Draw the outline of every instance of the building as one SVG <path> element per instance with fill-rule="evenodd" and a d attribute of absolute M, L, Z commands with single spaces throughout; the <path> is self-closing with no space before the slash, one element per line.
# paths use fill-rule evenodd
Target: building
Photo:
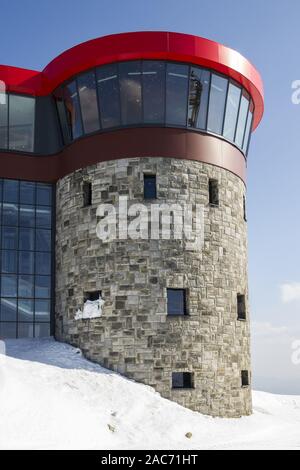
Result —
<path fill-rule="evenodd" d="M 51 334 L 80 347 L 88 358 L 138 381 L 151 385 L 164 396 L 192 409 L 216 416 L 235 417 L 251 413 L 251 378 L 247 270 L 246 179 L 247 155 L 251 133 L 259 125 L 263 112 L 263 95 L 261 78 L 253 66 L 236 51 L 206 39 L 184 34 L 164 32 L 138 32 L 107 36 L 78 45 L 58 56 L 41 72 L 0 65 L 1 92 L 0 97 L 1 256 L 1 290 L 0 337 L 39 337 Z M 117 239 L 106 244 L 96 236 L 97 208 L 100 204 L 118 204 L 121 196 L 128 196 L 130 203 L 200 204 L 203 209 L 204 240 L 201 249 L 190 249 L 183 239 Z M 105 302 L 102 317 L 75 321 L 75 314 L 87 299 L 96 299 L 100 292 Z"/>

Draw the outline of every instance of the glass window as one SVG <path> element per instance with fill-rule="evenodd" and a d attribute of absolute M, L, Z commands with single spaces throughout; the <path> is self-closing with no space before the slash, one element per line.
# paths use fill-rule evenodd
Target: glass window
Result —
<path fill-rule="evenodd" d="M 20 251 L 19 254 L 19 273 L 24 274 L 32 274 L 34 271 L 34 252 L 30 251 Z"/>
<path fill-rule="evenodd" d="M 144 199 L 155 199 L 156 197 L 156 176 L 154 175 L 146 175 L 145 173 L 144 178 Z"/>
<path fill-rule="evenodd" d="M 33 276 L 24 275 L 20 275 L 19 277 L 18 288 L 18 293 L 19 297 L 31 298 L 34 297 L 34 291 Z"/>
<path fill-rule="evenodd" d="M 209 91 L 210 76 L 210 72 L 204 69 L 196 67 L 191 67 L 190 72 L 189 89 L 188 112 L 188 127 L 195 127 L 201 129 L 206 129 L 207 112 Z"/>
<path fill-rule="evenodd" d="M 31 205 L 20 205 L 20 218 L 19 222 L 20 226 L 27 227 L 34 227 L 35 223 L 35 207 Z"/>
<path fill-rule="evenodd" d="M 222 134 L 222 130 L 224 114 L 225 104 L 228 82 L 228 80 L 218 75 L 212 74 L 211 81 L 209 103 L 208 119 L 207 130 L 214 133 L 218 134 Z"/>
<path fill-rule="evenodd" d="M 25 299 L 19 299 L 18 302 L 18 321 L 27 322 L 33 322 L 34 314 L 34 302 L 33 300 Z"/>
<path fill-rule="evenodd" d="M 35 107 L 35 99 L 31 97 L 27 97 L 23 96 L 10 94 L 9 99 L 9 149 L 15 150 L 33 152 L 34 148 L 34 129 Z"/>
<path fill-rule="evenodd" d="M 5 149 L 7 149 L 8 145 L 8 96 L 3 89 L 0 88 L 0 148 Z"/>
<path fill-rule="evenodd" d="M 76 83 L 77 82 L 73 81 L 64 87 L 64 98 L 68 122 L 72 139 L 75 139 L 79 137 L 83 134 L 82 124 L 80 111 L 80 107 L 77 89 Z"/>
<path fill-rule="evenodd" d="M 18 229 L 15 227 L 3 227 L 2 232 L 2 248 L 7 249 L 14 250 L 12 249 L 17 249 L 18 243 Z"/>
<path fill-rule="evenodd" d="M 22 181 L 20 183 L 20 201 L 24 204 L 34 204 L 35 202 L 35 183 Z"/>
<path fill-rule="evenodd" d="M 97 78 L 99 105 L 102 127 L 103 129 L 116 127 L 120 125 L 120 105 L 119 86 L 118 77 L 117 64 L 111 64 L 98 68 L 96 72 Z"/>
<path fill-rule="evenodd" d="M 249 105 L 249 101 L 248 97 L 250 97 L 244 89 L 243 92 L 241 99 L 239 113 L 238 122 L 236 131 L 235 142 L 239 147 L 242 147 L 244 137 L 246 122 L 248 111 Z"/>
<path fill-rule="evenodd" d="M 4 297 L 17 297 L 17 277 L 14 275 L 2 275 L 1 278 L 1 295 Z"/>
<path fill-rule="evenodd" d="M 119 63 L 119 78 L 120 88 L 121 110 L 122 125 L 128 125 L 141 123 L 142 119 L 142 102 L 141 65 L 141 61 L 134 61 L 130 62 Z"/>
<path fill-rule="evenodd" d="M 164 123 L 165 109 L 165 62 L 145 60 L 147 61 L 143 61 L 143 121 L 146 123 Z"/>
<path fill-rule="evenodd" d="M 3 225 L 9 225 L 14 226 L 18 224 L 18 208 L 17 204 L 5 203 L 3 203 Z"/>
<path fill-rule="evenodd" d="M 36 186 L 36 203 L 39 205 L 45 205 L 50 206 L 52 203 L 52 189 L 51 185 L 41 184 L 38 183 Z"/>
<path fill-rule="evenodd" d="M 64 95 L 63 88 L 59 87 L 55 92 L 54 94 L 56 101 L 57 110 L 61 127 L 62 135 L 64 143 L 67 144 L 71 139 L 71 128 L 70 128 L 67 116 L 66 108 L 64 100 Z"/>
<path fill-rule="evenodd" d="M 94 72 L 88 72 L 78 77 L 77 81 L 81 108 L 81 112 L 84 131 L 85 133 L 89 133 L 97 131 L 100 127 L 99 122 L 99 118 L 97 102 L 96 81 Z"/>
<path fill-rule="evenodd" d="M 167 289 L 167 309 L 168 315 L 185 315 L 187 314 L 186 303 L 186 290 L 184 289 L 175 289 L 169 288 L 171 289 Z"/>
<path fill-rule="evenodd" d="M 41 229 L 37 229 L 36 232 L 36 250 L 39 251 L 51 251 L 51 231 L 49 230 Z"/>
<path fill-rule="evenodd" d="M 18 323 L 18 338 L 32 338 L 34 334 L 34 327 L 33 323 Z"/>
<path fill-rule="evenodd" d="M 5 273 L 16 273 L 17 271 L 17 252 L 13 250 L 2 250 L 2 272 Z"/>
<path fill-rule="evenodd" d="M 243 145 L 242 151 L 246 154 L 248 149 L 248 145 L 251 133 L 253 118 L 253 104 L 251 100 L 250 104 L 248 114 L 246 127 Z"/>
<path fill-rule="evenodd" d="M 51 208 L 49 207 L 45 207 L 37 206 L 36 211 L 36 225 L 37 227 L 41 227 L 50 228 L 51 226 Z"/>
<path fill-rule="evenodd" d="M 51 273 L 51 258 L 50 253 L 36 252 L 36 267 L 35 272 L 38 274 L 44 274 L 46 275 Z"/>
<path fill-rule="evenodd" d="M 25 228 L 20 228 L 19 231 L 19 249 L 22 250 L 34 250 L 34 231 L 33 229 Z"/>
<path fill-rule="evenodd" d="M 233 83 L 229 83 L 228 93 L 227 100 L 226 108 L 224 125 L 223 134 L 224 137 L 229 140 L 234 141 L 234 138 L 236 126 L 239 107 L 241 92 L 241 88 L 237 87 Z"/>
<path fill-rule="evenodd" d="M 49 322 L 50 320 L 50 301 L 48 300 L 36 300 L 35 303 L 35 320 L 37 321 L 44 322 Z"/>
<path fill-rule="evenodd" d="M 39 338 L 43 337 L 47 337 L 50 336 L 50 324 L 48 323 L 35 323 L 35 337 Z"/>
<path fill-rule="evenodd" d="M 172 388 L 193 388 L 193 374 L 188 372 L 173 372 L 172 375 Z"/>
<path fill-rule="evenodd" d="M 16 321 L 17 303 L 15 299 L 7 298 L 1 298 L 1 321 Z"/>
<path fill-rule="evenodd" d="M 51 296 L 51 280 L 50 276 L 36 276 L 35 281 L 35 297 L 38 298 L 50 298 Z"/>
<path fill-rule="evenodd" d="M 3 183 L 3 201 L 6 202 L 15 203 L 19 201 L 19 182 L 15 180 L 4 180 Z"/>
<path fill-rule="evenodd" d="M 5 323 L 0 323 L 0 337 L 9 339 L 10 338 L 16 338 L 16 323 L 15 323 L 3 322 Z"/>
<path fill-rule="evenodd" d="M 181 125 L 186 126 L 187 120 L 188 82 L 188 66 L 174 63 L 167 63 L 166 90 L 166 123 L 180 126 Z"/>

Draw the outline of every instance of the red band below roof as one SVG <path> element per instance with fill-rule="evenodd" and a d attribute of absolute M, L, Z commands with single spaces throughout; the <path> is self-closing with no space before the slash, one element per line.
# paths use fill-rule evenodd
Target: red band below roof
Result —
<path fill-rule="evenodd" d="M 191 35 L 169 32 L 140 32 L 124 33 L 106 36 L 91 40 L 78 45 L 62 53 L 53 60 L 40 72 L 8 66 L 0 65 L 0 78 L 5 84 L 8 91 L 28 94 L 36 96 L 42 96 L 50 94 L 56 87 L 71 77 L 85 70 L 101 65 L 114 62 L 138 59 L 156 59 L 176 61 L 190 63 L 213 69 L 232 78 L 242 85 L 250 94 L 254 102 L 255 107 L 253 129 L 257 127 L 262 117 L 264 108 L 263 87 L 260 75 L 251 63 L 236 51 L 218 43 L 207 39 Z"/>

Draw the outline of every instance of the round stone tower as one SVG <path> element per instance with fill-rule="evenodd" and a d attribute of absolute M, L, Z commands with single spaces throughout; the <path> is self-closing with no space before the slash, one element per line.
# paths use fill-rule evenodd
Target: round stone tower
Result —
<path fill-rule="evenodd" d="M 56 281 L 55 332 L 57 338 L 80 347 L 88 358 L 137 381 L 153 386 L 163 396 L 201 413 L 225 417 L 237 417 L 251 413 L 251 370 L 247 272 L 246 163 L 251 133 L 258 125 L 263 113 L 263 94 L 260 76 L 250 63 L 234 50 L 203 38 L 169 32 L 141 32 L 108 36 L 84 43 L 64 53 L 47 66 L 49 76 L 54 73 L 61 78 L 54 94 L 56 101 L 64 143 L 59 162 L 59 178 L 56 185 Z M 98 315 L 78 315 L 78 311 L 83 312 L 88 300 L 96 306 L 100 296 L 105 302 Z"/>

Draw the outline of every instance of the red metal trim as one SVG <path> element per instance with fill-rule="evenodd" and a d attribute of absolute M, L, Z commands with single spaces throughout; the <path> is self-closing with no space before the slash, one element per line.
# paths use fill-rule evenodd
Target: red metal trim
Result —
<path fill-rule="evenodd" d="M 40 72 L 2 65 L 0 65 L 0 80 L 4 81 L 9 91 L 39 96 L 48 95 L 60 84 L 71 77 L 83 71 L 99 65 L 120 61 L 139 59 L 157 59 L 177 61 L 195 64 L 211 68 L 232 78 L 242 85 L 251 94 L 255 107 L 253 129 L 257 127 L 262 117 L 264 108 L 263 87 L 262 81 L 258 72 L 251 63 L 236 51 L 218 43 L 207 39 L 191 35 L 171 32 L 138 32 L 124 33 L 106 36 L 91 40 L 78 45 L 62 53 L 53 60 Z"/>

